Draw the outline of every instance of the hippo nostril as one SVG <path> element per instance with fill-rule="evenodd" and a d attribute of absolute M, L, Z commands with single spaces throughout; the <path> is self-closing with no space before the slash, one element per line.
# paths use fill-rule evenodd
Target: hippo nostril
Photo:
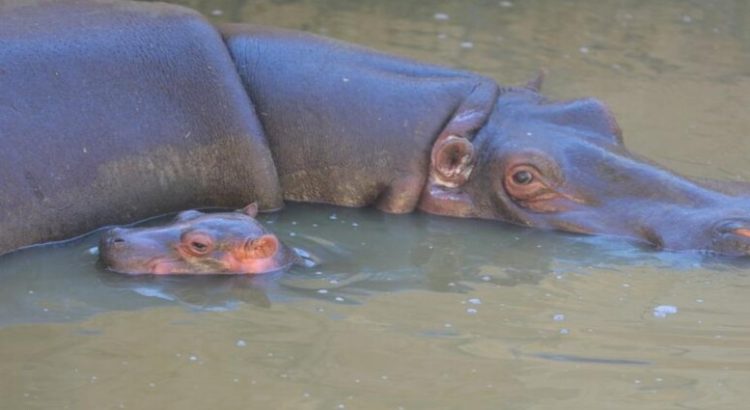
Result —
<path fill-rule="evenodd" d="M 105 239 L 105 241 L 109 246 L 114 247 L 119 247 L 123 246 L 126 242 L 124 238 L 117 236 L 110 236 Z"/>
<path fill-rule="evenodd" d="M 750 238 L 750 220 L 742 219 L 732 219 L 728 220 L 725 220 L 715 225 L 715 229 L 718 233 L 723 234 L 733 234 Z"/>

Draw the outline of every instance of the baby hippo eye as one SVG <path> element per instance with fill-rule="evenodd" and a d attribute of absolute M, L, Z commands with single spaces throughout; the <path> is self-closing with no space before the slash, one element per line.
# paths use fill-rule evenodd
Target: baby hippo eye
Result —
<path fill-rule="evenodd" d="M 199 232 L 190 232 L 183 235 L 181 239 L 181 247 L 189 254 L 196 256 L 202 256 L 212 251 L 213 243 L 212 239 L 208 234 Z"/>
<path fill-rule="evenodd" d="M 515 172 L 512 176 L 513 182 L 520 185 L 527 185 L 531 183 L 534 179 L 533 174 L 527 170 L 522 170 Z"/>
<path fill-rule="evenodd" d="M 208 249 L 208 245 L 204 243 L 194 241 L 190 243 L 190 244 L 193 250 L 199 253 L 203 253 L 204 252 Z"/>

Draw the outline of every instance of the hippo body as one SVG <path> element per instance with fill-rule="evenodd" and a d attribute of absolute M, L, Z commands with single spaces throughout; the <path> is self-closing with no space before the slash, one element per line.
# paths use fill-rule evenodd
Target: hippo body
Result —
<path fill-rule="evenodd" d="M 203 206 L 238 206 L 256 199 L 263 210 L 280 209 L 283 199 L 351 206 L 375 206 L 386 212 L 410 212 L 416 209 L 435 214 L 501 220 L 532 227 L 581 233 L 618 235 L 666 249 L 697 249 L 745 255 L 750 248 L 750 190 L 747 184 L 689 180 L 628 153 L 611 112 L 596 99 L 551 102 L 539 94 L 540 80 L 521 87 L 499 86 L 494 80 L 468 72 L 424 64 L 304 33 L 245 25 L 215 27 L 193 11 L 173 5 L 102 1 L 35 2 L 31 7 L 20 0 L 0 4 L 0 159 L 0 253 L 30 244 L 74 236 L 101 225 L 130 222 L 150 215 Z"/>
<path fill-rule="evenodd" d="M 242 88 L 233 63 L 216 30 L 197 13 L 177 6 L 119 2 L 28 2 L 0 1 L 0 170 L 0 253 L 33 243 L 68 238 L 107 224 L 126 223 L 163 213 L 210 205 L 234 207 L 256 200 L 263 209 L 279 209 L 283 202 L 271 154 L 251 103 Z"/>

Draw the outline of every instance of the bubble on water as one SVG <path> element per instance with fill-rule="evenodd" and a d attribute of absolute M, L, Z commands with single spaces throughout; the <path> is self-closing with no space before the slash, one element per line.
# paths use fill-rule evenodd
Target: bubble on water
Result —
<path fill-rule="evenodd" d="M 211 11 L 211 14 L 214 16 L 219 16 L 223 15 L 223 11 L 220 9 L 215 9 Z"/>
<path fill-rule="evenodd" d="M 326 289 L 319 289 L 317 292 L 320 294 L 327 294 L 328 292 L 328 290 Z"/>
<path fill-rule="evenodd" d="M 343 302 L 345 299 L 342 297 L 337 297 L 336 296 L 335 301 L 339 302 Z"/>
<path fill-rule="evenodd" d="M 297 221 L 291 221 L 291 225 L 297 225 Z"/>
<path fill-rule="evenodd" d="M 450 323 L 445 323 L 444 326 L 446 328 L 451 328 L 452 326 L 452 324 Z"/>
<path fill-rule="evenodd" d="M 196 361 L 198 360 L 197 356 L 193 355 L 192 354 L 189 358 L 190 361 Z"/>
<path fill-rule="evenodd" d="M 246 341 L 239 339 L 241 340 L 237 340 L 236 345 L 238 347 L 245 347 L 247 345 Z"/>
<path fill-rule="evenodd" d="M 510 1 L 502 1 L 498 4 L 502 7 L 509 8 L 513 6 L 513 3 Z"/>
<path fill-rule="evenodd" d="M 476 314 L 478 312 L 477 309 L 471 308 L 469 308 L 465 311 L 469 314 Z"/>
<path fill-rule="evenodd" d="M 696 301 L 695 299 L 696 303 L 702 303 L 705 301 L 702 299 L 696 299 Z"/>
<path fill-rule="evenodd" d="M 91 255 L 97 255 L 99 254 L 99 250 L 98 246 L 94 246 L 90 248 L 85 251 Z"/>
<path fill-rule="evenodd" d="M 152 382 L 147 385 L 152 388 L 156 387 L 156 384 Z"/>
<path fill-rule="evenodd" d="M 685 23 L 691 23 L 693 20 L 691 16 L 687 15 L 683 15 L 682 17 L 682 21 Z"/>
<path fill-rule="evenodd" d="M 672 305 L 660 305 L 653 308 L 653 316 L 659 318 L 664 318 L 670 315 L 675 314 L 679 311 L 677 307 Z"/>
<path fill-rule="evenodd" d="M 295 235 L 296 237 L 296 233 L 294 232 L 290 232 L 289 235 L 290 236 L 294 237 Z"/>
<path fill-rule="evenodd" d="M 579 50 L 582 54 L 588 54 L 590 51 L 588 47 L 580 47 Z"/>
<path fill-rule="evenodd" d="M 434 17 L 435 20 L 442 21 L 448 20 L 450 18 L 448 14 L 442 13 L 435 13 L 433 17 Z"/>
<path fill-rule="evenodd" d="M 490 281 L 491 279 L 491 277 L 486 275 L 484 276 L 483 276 L 480 278 L 484 281 Z"/>
<path fill-rule="evenodd" d="M 318 226 L 318 224 L 314 223 L 313 222 L 312 227 L 317 228 Z"/>
<path fill-rule="evenodd" d="M 564 321 L 565 319 L 565 315 L 563 314 L 560 313 L 553 315 L 553 320 L 556 321 Z"/>
<path fill-rule="evenodd" d="M 360 225 L 356 222 L 352 222 L 351 226 L 352 225 L 353 227 L 357 227 Z"/>
<path fill-rule="evenodd" d="M 461 48 L 470 49 L 474 47 L 474 46 L 473 42 L 467 41 L 466 42 L 462 42 L 460 45 Z"/>
<path fill-rule="evenodd" d="M 331 220 L 336 220 L 338 218 L 336 214 L 334 213 L 330 215 L 329 218 Z"/>
<path fill-rule="evenodd" d="M 471 304 L 477 305 L 481 304 L 481 300 L 478 298 L 472 298 L 467 301 Z"/>
<path fill-rule="evenodd" d="M 561 328 L 563 329 L 560 329 L 559 333 L 563 335 L 565 335 L 569 334 L 569 329 L 565 328 Z"/>

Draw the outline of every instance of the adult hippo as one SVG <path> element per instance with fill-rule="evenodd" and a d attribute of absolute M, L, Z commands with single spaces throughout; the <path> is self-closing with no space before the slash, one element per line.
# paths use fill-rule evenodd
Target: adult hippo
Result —
<path fill-rule="evenodd" d="M 553 102 L 539 94 L 540 80 L 523 87 L 503 87 L 477 74 L 424 64 L 300 32 L 243 25 L 215 27 L 193 11 L 174 5 L 103 1 L 27 2 L 12 0 L 0 4 L 0 173 L 0 253 L 41 241 L 66 238 L 105 224 L 130 222 L 154 214 L 201 206 L 238 206 L 256 199 L 263 210 L 277 209 L 286 200 L 375 207 L 387 212 L 404 213 L 419 209 L 433 214 L 501 220 L 528 226 L 580 233 L 618 235 L 666 249 L 698 249 L 736 255 L 750 254 L 750 189 L 746 184 L 692 181 L 628 153 L 615 120 L 603 103 L 593 99 Z"/>

